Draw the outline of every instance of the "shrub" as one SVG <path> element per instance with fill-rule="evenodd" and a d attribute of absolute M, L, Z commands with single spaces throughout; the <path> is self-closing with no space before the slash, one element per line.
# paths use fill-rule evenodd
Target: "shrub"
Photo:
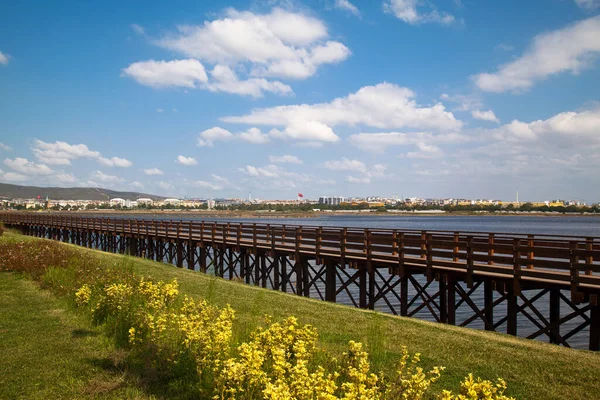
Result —
<path fill-rule="evenodd" d="M 361 343 L 351 341 L 339 361 L 324 353 L 317 347 L 318 337 L 316 329 L 309 325 L 300 325 L 294 316 L 280 322 L 270 323 L 252 333 L 249 340 L 234 348 L 232 336 L 234 312 L 229 306 L 219 309 L 204 301 L 179 296 L 178 282 L 156 282 L 134 276 L 132 261 L 117 263 L 99 260 L 90 253 L 49 241 L 1 241 L 0 246 L 0 270 L 22 271 L 60 295 L 69 294 L 72 302 L 90 314 L 120 346 L 130 349 L 128 364 L 154 373 L 144 375 L 158 377 L 164 387 L 185 387 L 185 396 L 220 399 L 248 399 L 389 400 L 396 399 L 417 400 L 427 396 L 431 385 L 439 378 L 443 368 L 437 367 L 428 372 L 419 367 L 420 355 L 411 356 L 405 347 L 397 369 L 389 376 L 371 370 L 368 353 Z M 469 374 L 461 384 L 458 394 L 445 390 L 437 397 L 441 400 L 510 400 L 505 394 L 506 383 L 499 378 L 496 383 Z"/>
<path fill-rule="evenodd" d="M 0 224 L 0 236 L 2 236 L 5 230 L 5 227 L 3 223 L 1 221 Z"/>
<path fill-rule="evenodd" d="M 483 380 L 480 378 L 474 379 L 472 374 L 470 373 L 460 385 L 460 390 L 459 394 L 454 394 L 450 391 L 444 390 L 438 398 L 440 400 L 514 400 L 516 399 L 504 395 L 507 385 L 503 379 L 498 378 L 495 384 L 488 380 Z"/>

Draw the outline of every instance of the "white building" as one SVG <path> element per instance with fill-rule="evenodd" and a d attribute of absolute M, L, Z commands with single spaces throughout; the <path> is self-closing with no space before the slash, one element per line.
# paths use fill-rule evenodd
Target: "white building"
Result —
<path fill-rule="evenodd" d="M 111 198 L 109 202 L 110 206 L 115 206 L 117 205 L 124 206 L 126 200 L 121 198 L 113 198 L 112 200 Z"/>
<path fill-rule="evenodd" d="M 336 197 L 330 197 L 322 196 L 320 197 L 319 198 L 319 204 L 335 205 L 339 205 L 342 203 L 347 202 L 347 198 L 343 197 L 339 197 L 335 196 Z"/>

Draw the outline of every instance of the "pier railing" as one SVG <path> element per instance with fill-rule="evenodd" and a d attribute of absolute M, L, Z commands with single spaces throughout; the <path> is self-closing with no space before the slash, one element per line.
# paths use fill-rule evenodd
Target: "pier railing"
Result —
<path fill-rule="evenodd" d="M 475 319 L 483 319 L 486 329 L 497 329 L 493 320 L 494 292 L 499 293 L 507 304 L 508 315 L 499 323 L 507 326 L 507 333 L 516 333 L 516 314 L 534 306 L 533 301 L 521 293 L 526 290 L 546 291 L 551 297 L 550 318 L 535 316 L 539 310 L 534 307 L 528 314 L 537 321 L 538 333 L 548 335 L 551 341 L 568 344 L 557 328 L 562 324 L 557 302 L 568 301 L 568 306 L 575 310 L 564 317 L 584 319 L 579 331 L 590 326 L 590 349 L 600 346 L 598 299 L 600 292 L 600 238 L 553 235 L 354 228 L 277 224 L 117 218 L 23 213 L 1 213 L 0 220 L 11 227 L 19 227 L 27 233 L 116 252 L 124 252 L 203 270 L 213 265 L 215 273 L 225 277 L 242 277 L 250 284 L 250 274 L 254 283 L 286 291 L 286 280 L 296 286 L 290 290 L 309 297 L 316 290 L 322 299 L 333 301 L 351 285 L 357 286 L 359 300 L 355 305 L 372 308 L 377 300 L 384 301 L 393 308 L 387 297 L 394 296 L 400 301 L 400 314 L 410 315 L 407 284 L 412 283 L 422 304 L 420 310 L 429 309 L 440 322 L 455 323 L 455 296 L 468 303 L 469 290 L 484 282 L 486 289 L 486 303 L 481 308 L 469 304 L 475 313 Z M 426 289 L 434 280 L 441 283 L 437 293 L 427 294 Z M 420 274 L 427 279 L 424 285 L 410 278 Z M 514 298 L 522 298 L 526 306 L 520 308 Z M 347 269 L 358 271 L 352 275 L 342 271 Z M 280 269 L 289 264 L 291 273 Z M 571 292 L 568 299 L 561 291 Z"/>

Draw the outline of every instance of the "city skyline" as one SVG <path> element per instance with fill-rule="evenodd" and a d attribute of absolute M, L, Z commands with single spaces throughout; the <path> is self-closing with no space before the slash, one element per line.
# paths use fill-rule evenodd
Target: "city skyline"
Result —
<path fill-rule="evenodd" d="M 312 199 L 322 196 L 417 196 L 428 198 L 514 199 L 517 190 L 522 200 L 577 199 L 590 204 L 600 202 L 600 62 L 600 1 L 554 0 L 543 6 L 535 2 L 484 2 L 450 0 L 314 1 L 233 1 L 181 2 L 143 6 L 113 2 L 82 4 L 76 2 L 5 5 L 0 23 L 0 183 L 43 186 L 89 186 L 190 198 L 246 197 L 249 192 L 261 199 L 292 199 L 299 192 Z"/>

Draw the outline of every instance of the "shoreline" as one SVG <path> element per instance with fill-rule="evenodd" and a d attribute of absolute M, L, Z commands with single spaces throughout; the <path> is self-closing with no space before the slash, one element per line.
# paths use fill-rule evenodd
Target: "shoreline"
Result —
<path fill-rule="evenodd" d="M 546 213 L 542 212 L 524 213 L 497 213 L 483 212 L 479 213 L 473 212 L 393 212 L 325 212 L 301 211 L 283 212 L 237 211 L 216 211 L 194 210 L 135 210 L 127 211 L 109 210 L 48 211 L 39 211 L 23 210 L 14 212 L 26 212 L 63 215 L 65 214 L 116 215 L 155 215 L 190 216 L 212 218 L 224 218 L 243 219 L 247 218 L 258 219 L 310 219 L 328 216 L 341 216 L 346 217 L 350 216 L 371 217 L 379 218 L 384 217 L 404 218 L 407 217 L 453 217 L 457 216 L 466 217 L 576 217 L 600 217 L 600 214 L 588 213 Z"/>

